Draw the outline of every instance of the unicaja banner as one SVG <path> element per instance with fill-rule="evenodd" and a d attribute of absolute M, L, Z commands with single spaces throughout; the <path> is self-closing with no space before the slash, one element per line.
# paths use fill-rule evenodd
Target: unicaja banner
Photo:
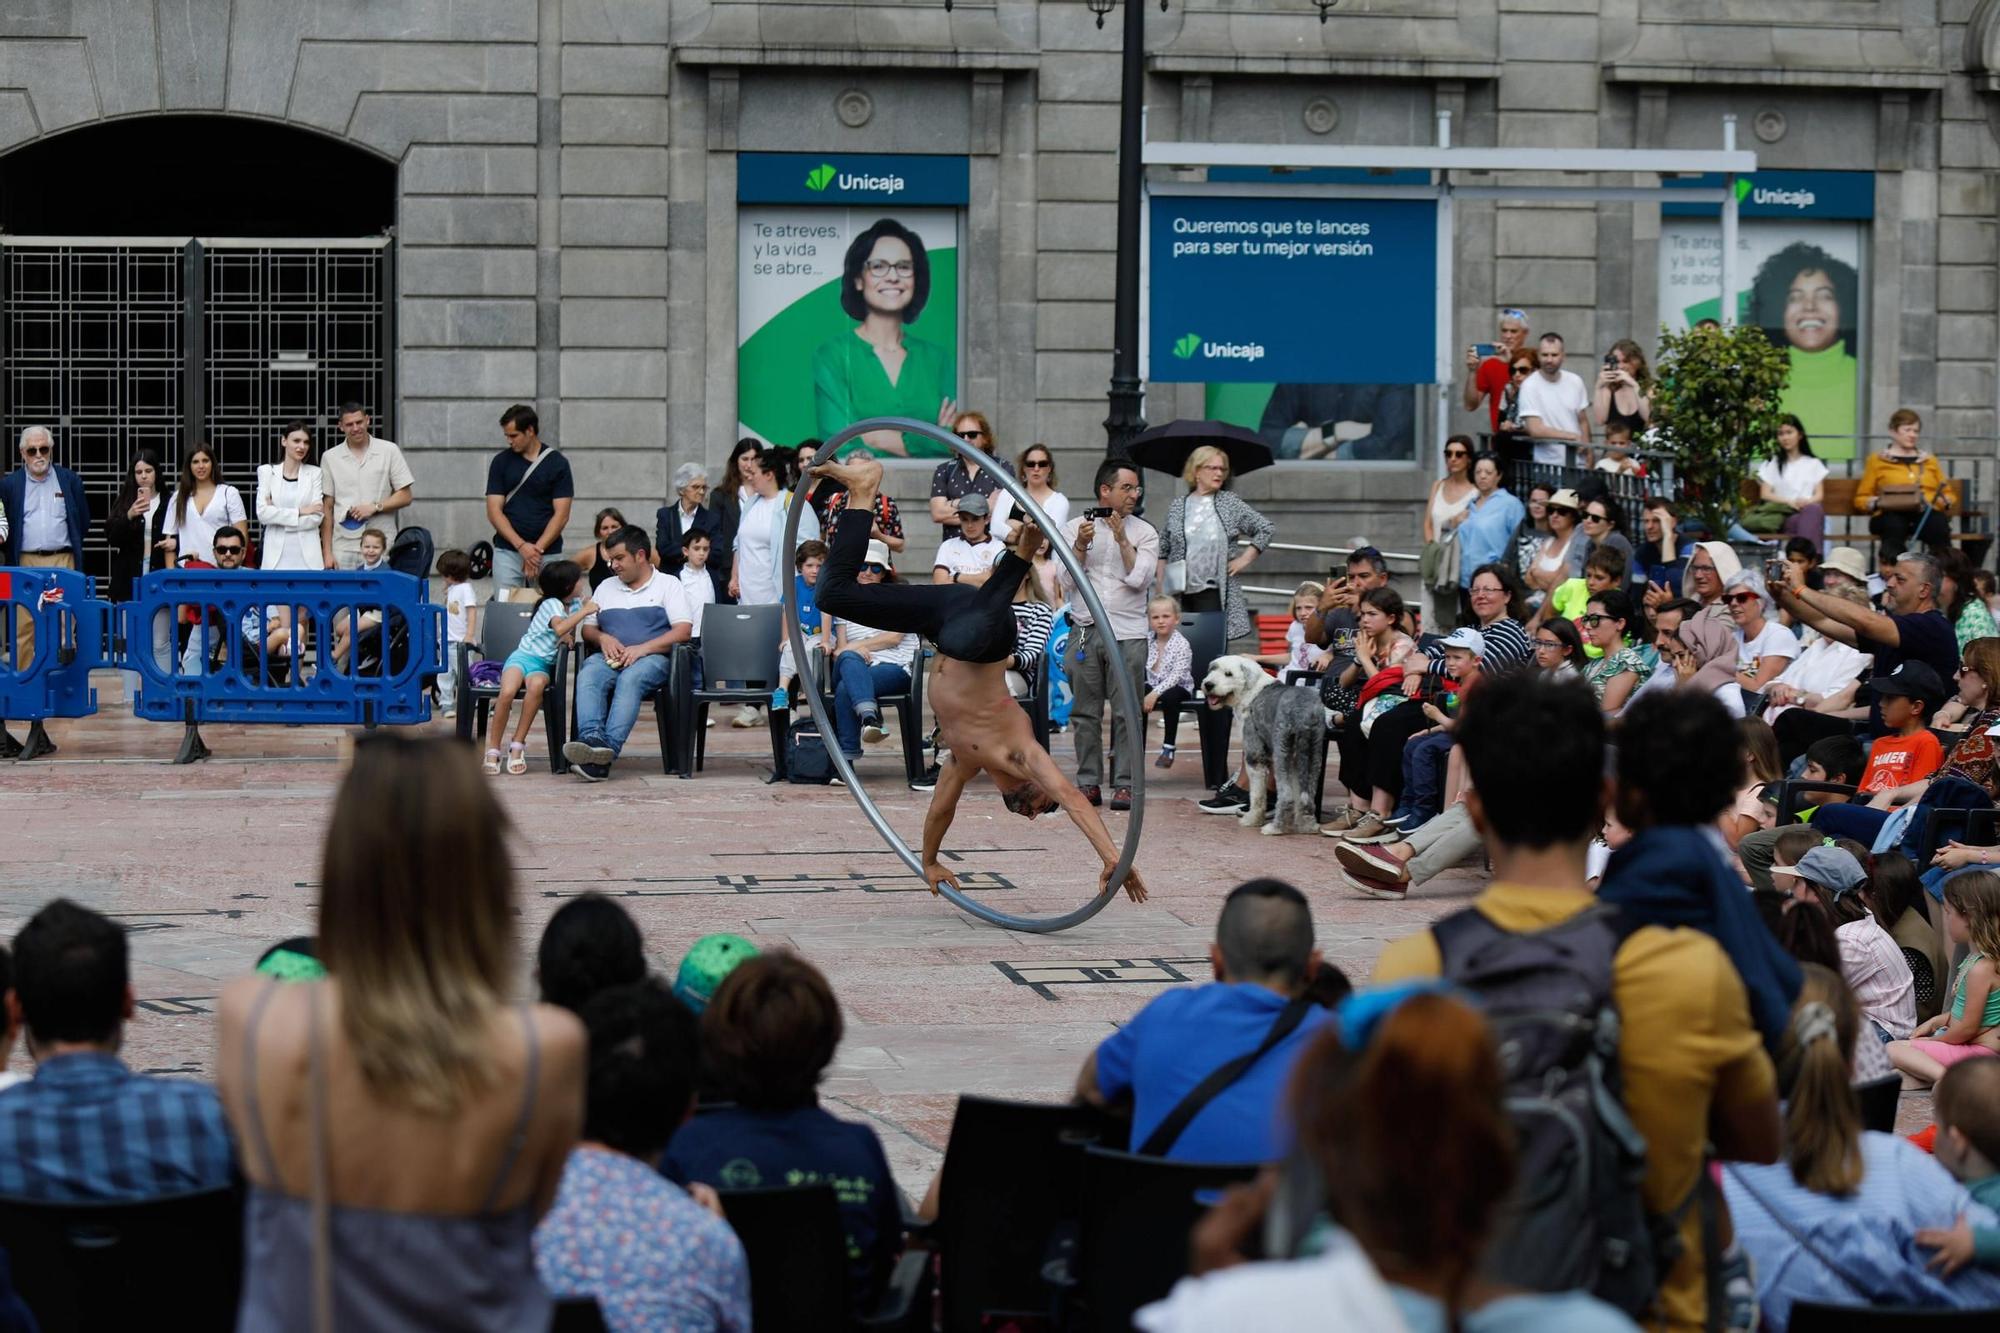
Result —
<path fill-rule="evenodd" d="M 744 154 L 739 159 L 739 415 L 742 432 L 782 446 L 831 436 L 856 420 L 887 414 L 937 421 L 957 395 L 960 336 L 958 229 L 969 177 L 965 158 L 880 155 Z M 945 448 L 921 437 L 891 433 L 863 438 L 880 455 L 943 458 Z"/>

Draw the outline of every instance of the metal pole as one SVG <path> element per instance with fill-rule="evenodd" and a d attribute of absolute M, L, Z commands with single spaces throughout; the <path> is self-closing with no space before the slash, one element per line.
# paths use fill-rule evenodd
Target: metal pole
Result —
<path fill-rule="evenodd" d="M 1435 438 L 1432 445 L 1441 451 L 1437 456 L 1439 475 L 1443 476 L 1443 442 L 1450 433 L 1452 389 L 1456 372 L 1452 358 L 1455 342 L 1455 223 L 1453 198 L 1449 172 L 1440 172 L 1436 201 L 1435 224 L 1436 283 L 1434 317 L 1436 322 L 1435 343 Z M 1436 130 L 1438 148 L 1450 148 L 1452 135 L 1452 113 L 1448 110 L 1438 110 Z"/>
<path fill-rule="evenodd" d="M 1721 260 L 1720 271 L 1721 293 L 1719 320 L 1726 329 L 1737 324 L 1738 258 L 1738 202 L 1736 192 L 1738 176 L 1729 172 L 1724 178 L 1724 193 L 1721 216 Z M 1736 117 L 1733 113 L 1723 117 L 1725 151 L 1734 151 L 1736 142 Z"/>
<path fill-rule="evenodd" d="M 1145 12 L 1148 0 L 1126 0 L 1121 94 L 1113 367 L 1108 394 L 1107 457 L 1127 458 L 1130 439 L 1145 429 L 1141 383 L 1139 376 L 1141 209 L 1142 205 Z"/>

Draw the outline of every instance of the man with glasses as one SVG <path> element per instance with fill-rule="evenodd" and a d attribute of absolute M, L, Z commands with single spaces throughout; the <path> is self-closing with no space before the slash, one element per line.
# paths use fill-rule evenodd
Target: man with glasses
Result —
<path fill-rule="evenodd" d="M 244 674 L 254 680 L 261 670 L 257 644 L 261 639 L 272 660 L 289 656 L 291 643 L 289 611 L 281 606 L 251 607 L 244 612 L 238 624 L 243 641 L 242 660 Z M 206 607 L 202 625 L 191 629 L 180 663 L 180 674 L 192 676 L 207 675 L 221 648 L 225 624 L 220 608 Z M 248 545 L 242 531 L 232 526 L 224 526 L 214 535 L 212 551 L 218 572 L 242 572 Z"/>
<path fill-rule="evenodd" d="M 1003 489 L 991 469 L 1011 470 L 1003 459 L 995 457 L 985 464 L 968 464 L 956 455 L 934 469 L 929 505 L 930 515 L 940 526 L 943 541 L 960 536 L 956 505 L 961 498 L 975 493 L 985 497 L 990 506 Z M 961 440 L 990 455 L 996 454 L 997 444 L 990 423 L 982 412 L 960 412 L 952 429 Z"/>
<path fill-rule="evenodd" d="M 81 569 L 84 536 L 92 523 L 89 503 L 79 476 L 53 462 L 53 434 L 44 426 L 30 425 L 21 432 L 18 448 L 22 465 L 0 479 L 0 538 L 4 538 L 5 567 Z M 38 720 L 24 745 L 0 727 L 0 758 L 33 758 L 56 751 Z M 16 608 L 17 653 L 13 666 L 22 671 L 32 664 L 35 648 L 34 622 L 27 608 Z"/>
<path fill-rule="evenodd" d="M 1502 400 L 1511 383 L 1510 362 L 1526 344 L 1530 332 L 1526 312 L 1516 308 L 1504 308 L 1499 313 L 1498 332 L 1499 342 L 1495 353 L 1481 358 L 1477 345 L 1469 345 L 1466 350 L 1466 367 L 1469 375 L 1463 387 L 1462 405 L 1466 411 L 1477 411 L 1483 397 L 1487 400 L 1492 431 L 1499 431 L 1502 418 Z"/>

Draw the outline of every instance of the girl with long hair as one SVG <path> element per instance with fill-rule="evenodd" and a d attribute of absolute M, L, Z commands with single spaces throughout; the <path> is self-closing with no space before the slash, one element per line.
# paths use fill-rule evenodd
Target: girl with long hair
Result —
<path fill-rule="evenodd" d="M 247 536 L 246 511 L 237 488 L 221 482 L 219 460 L 213 448 L 205 442 L 197 444 L 183 456 L 176 490 L 169 503 L 163 528 L 164 568 L 191 558 L 213 566 L 213 541 L 217 530 L 230 525 Z"/>

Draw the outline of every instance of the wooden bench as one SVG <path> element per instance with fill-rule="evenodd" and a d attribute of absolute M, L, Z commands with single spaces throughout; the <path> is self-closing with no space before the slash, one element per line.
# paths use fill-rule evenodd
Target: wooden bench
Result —
<path fill-rule="evenodd" d="M 1823 483 L 1822 505 L 1827 517 L 1827 545 L 1848 544 L 1860 546 L 1866 554 L 1875 540 L 1868 528 L 1869 515 L 1857 507 L 1856 496 L 1860 479 L 1828 476 Z M 1952 533 L 1952 540 L 1961 545 L 1985 544 L 1993 538 L 1984 530 L 1983 511 L 1966 508 L 1963 478 L 1946 478 L 1945 493 L 1949 500 L 1948 518 L 1957 521 L 1957 530 Z M 1756 504 L 1761 493 L 1755 479 L 1744 482 L 1742 493 L 1746 504 Z"/>

